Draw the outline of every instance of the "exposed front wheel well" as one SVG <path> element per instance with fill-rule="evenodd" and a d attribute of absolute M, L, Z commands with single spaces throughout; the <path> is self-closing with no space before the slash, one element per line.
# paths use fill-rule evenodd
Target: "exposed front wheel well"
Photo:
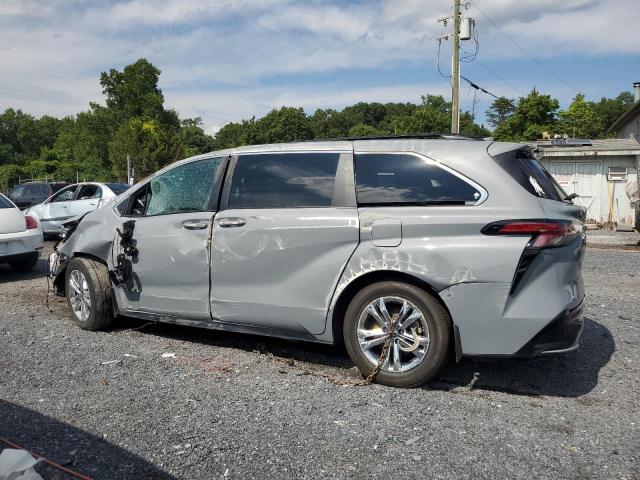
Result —
<path fill-rule="evenodd" d="M 437 290 L 425 281 L 404 272 L 392 271 L 375 271 L 362 275 L 354 280 L 341 292 L 333 310 L 331 321 L 332 325 L 333 339 L 334 343 L 343 343 L 343 324 L 346 311 L 353 297 L 362 289 L 374 283 L 386 281 L 395 281 L 415 286 L 423 290 L 433 296 L 442 306 L 451 318 L 450 312 L 438 294 Z M 451 338 L 454 338 L 455 332 L 451 324 Z"/>
<path fill-rule="evenodd" d="M 53 282 L 56 294 L 63 296 L 66 292 L 65 291 L 66 287 L 65 282 L 66 270 L 66 266 L 56 277 Z M 69 260 L 69 262 L 74 258 L 85 258 L 89 260 L 92 260 L 103 265 L 108 268 L 108 265 L 106 261 L 96 256 L 87 253 L 79 252 L 73 255 L 72 259 Z"/>

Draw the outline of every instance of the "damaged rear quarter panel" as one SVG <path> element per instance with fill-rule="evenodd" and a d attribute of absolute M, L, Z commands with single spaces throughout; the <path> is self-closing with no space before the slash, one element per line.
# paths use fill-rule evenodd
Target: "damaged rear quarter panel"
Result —
<path fill-rule="evenodd" d="M 471 207 L 422 207 L 361 207 L 359 211 L 361 230 L 361 243 L 347 265 L 338 285 L 337 294 L 355 279 L 369 272 L 384 270 L 403 272 L 414 276 L 424 281 L 438 292 L 453 284 L 465 282 L 511 282 L 514 272 L 527 239 L 514 237 L 489 237 L 480 233 L 480 229 L 495 218 L 496 213 L 491 208 L 475 209 Z M 402 222 L 402 239 L 400 245 L 391 247 L 376 246 L 372 237 L 372 226 L 377 219 L 399 218 Z"/>
<path fill-rule="evenodd" d="M 505 308 L 510 284 L 528 238 L 522 237 L 491 237 L 479 233 L 482 227 L 506 213 L 504 208 L 498 210 L 489 206 L 476 207 L 460 206 L 417 206 L 413 207 L 360 207 L 359 212 L 361 241 L 346 267 L 339 281 L 332 303 L 332 312 L 341 293 L 355 280 L 372 272 L 388 271 L 405 273 L 427 283 L 438 293 L 457 285 L 479 285 L 474 291 L 481 291 L 487 294 L 483 297 L 474 295 L 467 298 L 469 305 L 479 301 L 483 302 L 479 312 L 497 321 L 501 318 Z M 388 218 L 402 219 L 402 242 L 397 246 L 376 246 L 372 236 L 372 226 L 377 220 Z M 474 308 L 463 311 L 451 312 L 455 324 L 459 326 L 462 337 L 468 331 L 466 346 L 474 350 L 484 348 L 473 343 L 472 334 L 482 324 L 484 319 L 473 313 Z M 523 215 L 514 209 L 512 216 L 517 217 Z M 447 299 L 443 297 L 443 302 L 448 306 Z"/>

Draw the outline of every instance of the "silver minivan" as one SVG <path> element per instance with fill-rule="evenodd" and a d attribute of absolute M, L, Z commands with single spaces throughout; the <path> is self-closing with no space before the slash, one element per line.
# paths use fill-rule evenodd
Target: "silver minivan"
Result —
<path fill-rule="evenodd" d="M 343 343 L 361 373 L 382 384 L 407 387 L 423 383 L 435 377 L 448 358 L 458 360 L 463 356 L 526 356 L 575 350 L 581 332 L 584 291 L 581 268 L 585 246 L 584 209 L 575 205 L 537 160 L 538 152 L 526 146 L 460 137 L 434 135 L 418 137 L 337 140 L 243 147 L 194 157 L 172 164 L 127 191 L 122 197 L 66 226 L 61 243 L 50 258 L 50 272 L 58 295 L 66 295 L 72 318 L 83 330 L 107 328 L 117 314 L 149 320 L 332 344 Z"/>

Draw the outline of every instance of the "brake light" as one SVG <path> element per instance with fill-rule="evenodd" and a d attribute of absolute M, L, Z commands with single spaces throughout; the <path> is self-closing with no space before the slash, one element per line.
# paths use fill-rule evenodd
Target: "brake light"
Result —
<path fill-rule="evenodd" d="M 38 224 L 37 220 L 33 217 L 29 215 L 25 216 L 26 225 L 26 229 L 28 230 L 32 229 L 36 229 L 38 228 Z"/>
<path fill-rule="evenodd" d="M 582 225 L 579 223 L 561 220 L 511 220 L 507 221 L 494 222 L 486 226 L 482 229 L 482 233 L 486 235 L 502 235 L 525 236 L 531 236 L 531 241 L 527 244 L 527 248 L 548 248 L 561 246 L 571 242 L 574 239 L 582 232 Z"/>
<path fill-rule="evenodd" d="M 510 295 L 516 294 L 520 282 L 533 262 L 541 251 L 543 249 L 563 246 L 568 244 L 582 234 L 583 228 L 582 223 L 576 221 L 562 220 L 508 220 L 490 223 L 481 230 L 483 234 L 490 235 L 528 236 L 530 239 L 521 255 L 511 284 Z"/>

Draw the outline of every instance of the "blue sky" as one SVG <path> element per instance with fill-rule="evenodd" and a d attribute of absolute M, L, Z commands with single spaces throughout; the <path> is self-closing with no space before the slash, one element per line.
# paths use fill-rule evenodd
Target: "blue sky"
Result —
<path fill-rule="evenodd" d="M 317 108 L 338 108 L 360 101 L 417 101 L 426 93 L 450 95 L 449 81 L 436 71 L 437 37 L 443 30 L 437 19 L 452 12 L 451 0 L 371 0 L 367 1 L 293 0 L 94 0 L 1 0 L 0 7 L 0 108 L 20 108 L 32 114 L 63 116 L 87 109 L 90 101 L 103 101 L 98 82 L 100 71 L 123 66 L 145 56 L 163 71 L 160 82 L 168 107 L 175 108 L 182 117 L 201 116 L 209 132 L 216 132 L 224 123 L 263 114 L 282 105 L 303 107 L 310 114 Z M 579 90 L 592 99 L 616 95 L 640 79 L 640 43 L 637 32 L 640 11 L 635 0 L 472 0 L 464 14 L 476 19 L 480 45 L 476 61 L 463 64 L 461 73 L 493 94 L 515 97 L 525 94 L 533 87 L 555 96 L 564 107 Z M 480 122 L 492 98 L 478 93 L 475 109 Z M 443 42 L 440 60 L 443 73 L 449 72 L 451 44 Z M 463 81 L 461 86 L 463 110 L 472 109 L 473 93 Z M 553 76 L 525 55 L 507 36 L 541 61 Z M 471 41 L 462 46 L 471 51 Z"/>

